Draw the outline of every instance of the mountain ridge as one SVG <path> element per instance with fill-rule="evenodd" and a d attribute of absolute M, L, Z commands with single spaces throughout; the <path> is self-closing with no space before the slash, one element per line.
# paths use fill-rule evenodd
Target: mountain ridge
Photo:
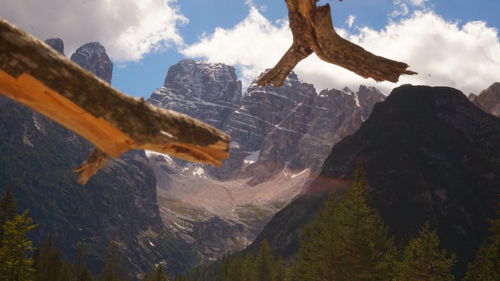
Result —
<path fill-rule="evenodd" d="M 358 131 L 336 144 L 324 164 L 320 175 L 307 187 L 305 192 L 273 217 L 249 249 L 256 250 L 261 240 L 268 240 L 276 255 L 290 258 L 297 251 L 299 229 L 314 217 L 329 190 L 348 188 L 351 174 L 357 164 L 364 164 L 373 204 L 398 240 L 407 240 L 427 220 L 437 227 L 443 246 L 459 254 L 458 271 L 462 275 L 466 265 L 485 236 L 488 224 L 487 219 L 494 216 L 497 195 L 500 185 L 500 148 L 496 144 L 500 143 L 500 119 L 485 113 L 470 103 L 460 91 L 451 88 L 404 85 L 395 89 L 384 102 L 376 104 L 371 115 Z"/>

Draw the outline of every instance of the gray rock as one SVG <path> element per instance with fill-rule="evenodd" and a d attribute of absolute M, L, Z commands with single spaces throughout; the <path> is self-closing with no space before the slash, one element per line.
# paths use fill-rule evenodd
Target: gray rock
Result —
<path fill-rule="evenodd" d="M 469 97 L 469 100 L 482 110 L 486 112 L 494 115 L 500 118 L 500 83 L 496 82 L 488 88 L 484 90 L 478 95 L 471 94 Z"/>
<path fill-rule="evenodd" d="M 291 73 L 282 87 L 278 88 L 271 86 L 260 87 L 255 83 L 251 84 L 238 109 L 230 117 L 224 126 L 224 130 L 232 136 L 232 146 L 229 159 L 225 161 L 217 176 L 223 180 L 237 175 L 244 164 L 244 159 L 258 151 L 260 162 L 265 162 L 274 166 L 277 171 L 288 159 L 289 151 L 283 151 L 284 147 L 292 142 L 291 138 L 295 138 L 305 132 L 307 117 L 310 111 L 309 105 L 316 95 L 313 85 L 299 81 L 295 74 Z M 250 171 L 257 168 L 252 166 L 244 175 L 256 173 Z M 260 170 L 270 172 L 269 168 Z"/>
<path fill-rule="evenodd" d="M 90 72 L 94 74 L 101 79 L 111 84 L 112 77 L 113 65 L 107 54 L 105 49 L 100 43 L 96 42 L 92 42 L 84 45 L 78 48 L 71 56 L 71 60 Z"/>
<path fill-rule="evenodd" d="M 152 104 L 186 114 L 201 120 L 220 129 L 222 129 L 224 123 L 229 116 L 237 107 L 241 98 L 241 82 L 237 80 L 236 74 L 233 67 L 222 64 L 213 64 L 191 60 L 182 60 L 170 68 L 166 77 L 164 86 L 155 91 L 148 100 Z"/>
<path fill-rule="evenodd" d="M 64 55 L 64 43 L 62 39 L 58 38 L 52 38 L 45 40 L 45 43 L 60 53 Z"/>

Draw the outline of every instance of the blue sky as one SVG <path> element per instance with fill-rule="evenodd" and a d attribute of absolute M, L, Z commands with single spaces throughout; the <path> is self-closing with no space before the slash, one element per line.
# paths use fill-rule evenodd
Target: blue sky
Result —
<path fill-rule="evenodd" d="M 231 28 L 246 18 L 249 12 L 249 6 L 245 1 L 225 0 L 184 0 L 177 3 L 180 8 L 180 12 L 189 19 L 189 23 L 180 26 L 180 30 L 186 44 L 195 44 L 202 34 L 210 34 L 217 28 Z M 128 63 L 126 67 L 115 69 L 115 76 L 113 82 L 116 87 L 131 94 L 147 96 L 157 87 L 162 85 L 168 67 L 184 57 L 173 48 L 167 51 L 147 55 L 139 63 Z M 393 0 L 346 0 L 342 2 L 332 1 L 323 1 L 319 3 L 329 2 L 333 7 L 334 24 L 339 27 L 348 28 L 346 22 L 349 15 L 356 15 L 356 26 L 367 26 L 377 29 L 382 29 L 390 19 L 389 15 L 396 9 Z M 500 28 L 500 19 L 495 11 L 500 11 L 500 1 L 484 0 L 474 1 L 456 0 L 458 1 L 441 0 L 429 2 L 437 14 L 450 21 L 455 21 L 463 24 L 467 22 L 480 20 L 485 22 L 492 27 Z M 287 13 L 284 1 L 278 0 L 256 0 L 252 2 L 265 17 L 272 21 L 286 19 Z"/>
<path fill-rule="evenodd" d="M 121 91 L 138 97 L 148 97 L 154 90 L 162 85 L 169 66 L 186 57 L 226 63 L 237 67 L 238 73 L 246 85 L 265 68 L 272 67 L 292 40 L 286 25 L 287 12 L 284 0 L 106 0 L 53 0 L 42 4 L 37 0 L 3 0 L 0 4 L 0 16 L 18 25 L 42 39 L 50 37 L 60 37 L 65 41 L 67 57 L 81 44 L 92 41 L 99 41 L 106 47 L 115 64 L 112 84 Z M 498 41 L 500 0 L 345 0 L 341 3 L 335 0 L 323 1 L 319 4 L 330 3 L 332 7 L 334 23 L 340 34 L 373 52 L 406 62 L 419 73 L 418 77 L 402 79 L 401 83 L 444 85 L 456 87 L 466 92 L 477 92 L 495 81 L 500 81 L 500 45 Z M 348 86 L 353 87 L 360 84 L 373 85 L 383 89 L 387 94 L 395 84 L 381 83 L 363 79 L 311 57 L 299 65 L 297 72 L 303 80 L 314 84 L 317 89 Z"/>

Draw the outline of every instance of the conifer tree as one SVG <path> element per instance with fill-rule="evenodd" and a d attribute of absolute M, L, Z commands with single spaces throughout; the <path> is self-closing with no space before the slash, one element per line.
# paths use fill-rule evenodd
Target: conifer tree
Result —
<path fill-rule="evenodd" d="M 34 266 L 35 268 L 34 281 L 65 281 L 62 275 L 66 273 L 63 272 L 63 263 L 60 252 L 51 236 L 48 236 L 44 241 L 39 249 L 37 249 L 35 257 Z"/>
<path fill-rule="evenodd" d="M 367 184 L 362 167 L 357 167 L 354 176 L 354 181 L 340 201 L 334 192 L 329 196 L 315 219 L 305 228 L 301 237 L 299 255 L 292 268 L 292 280 L 329 281 L 386 280 L 390 277 L 386 264 L 390 263 L 388 254 L 393 248 L 392 240 L 388 238 L 386 229 L 378 213 L 369 205 L 368 198 Z"/>
<path fill-rule="evenodd" d="M 387 235 L 387 230 L 376 210 L 369 205 L 368 192 L 368 184 L 364 176 L 364 172 L 362 166 L 358 166 L 354 174 L 354 180 L 351 187 L 347 191 L 334 212 L 334 222 L 337 226 L 336 228 L 334 246 L 338 260 L 338 265 L 335 275 L 337 281 L 344 280 L 354 281 L 357 280 L 388 280 L 387 272 L 381 269 L 383 264 L 387 262 L 387 252 L 392 248 L 392 242 Z"/>
<path fill-rule="evenodd" d="M 0 197 L 0 248 L 3 238 L 3 231 L 2 226 L 7 222 L 5 221 L 10 220 L 12 219 L 17 215 L 16 206 L 15 200 L 10 188 L 7 188 L 4 193 L 2 197 L 1 199 Z"/>
<path fill-rule="evenodd" d="M 140 281 L 151 281 L 151 277 L 149 273 L 144 273 L 141 278 Z"/>
<path fill-rule="evenodd" d="M 206 262 L 203 262 L 197 266 L 187 274 L 187 278 L 188 280 L 199 281 L 206 281 L 213 280 L 214 275 L 213 273 L 214 269 L 213 265 L 210 269 Z"/>
<path fill-rule="evenodd" d="M 218 262 L 216 276 L 216 280 L 221 281 L 228 281 L 229 279 L 231 264 L 231 259 L 229 256 L 225 256 Z"/>
<path fill-rule="evenodd" d="M 81 242 L 77 246 L 77 252 L 76 254 L 74 267 L 73 274 L 74 275 L 73 279 L 76 281 L 92 281 L 93 279 L 92 275 L 89 270 L 86 263 L 85 255 L 86 255 L 84 246 Z"/>
<path fill-rule="evenodd" d="M 163 267 L 164 266 L 158 265 L 155 270 L 150 279 L 148 280 L 151 281 L 168 281 L 168 279 L 164 269 Z"/>
<path fill-rule="evenodd" d="M 5 222 L 5 221 L 13 218 L 17 215 L 15 199 L 10 188 L 7 188 L 4 193 L 1 199 L 0 200 L 0 217 L 1 221 L 0 222 Z"/>
<path fill-rule="evenodd" d="M 101 281 L 118 281 L 120 280 L 118 274 L 119 269 L 118 256 L 117 249 L 113 242 L 111 240 L 108 250 L 103 270 L 101 274 Z"/>
<path fill-rule="evenodd" d="M 94 278 L 87 267 L 81 272 L 81 274 L 78 278 L 79 281 L 94 281 Z"/>
<path fill-rule="evenodd" d="M 479 281 L 500 280 L 500 208 L 497 212 L 497 218 L 491 221 L 491 225 L 490 229 L 491 235 L 487 244 L 481 246 L 476 255 L 473 262 L 468 266 L 468 270 L 464 280 L 467 281 Z"/>
<path fill-rule="evenodd" d="M 439 249 L 439 240 L 436 230 L 432 231 L 429 224 L 427 222 L 419 232 L 418 237 L 410 239 L 407 246 L 405 247 L 401 261 L 396 263 L 396 275 L 393 281 L 419 281 L 423 280 L 434 281 L 450 281 L 454 280 L 454 276 L 450 272 L 455 260 L 455 255 L 449 255 L 446 250 Z"/>
<path fill-rule="evenodd" d="M 6 221 L 2 227 L 3 231 L 2 244 L 0 248 L 0 276 L 2 276 L 2 281 L 31 281 L 33 272 L 33 261 L 30 255 L 33 250 L 32 243 L 27 237 L 27 233 L 37 227 L 32 222 L 31 218 L 27 217 L 28 211 L 26 210 L 23 214 L 14 216 L 14 218 Z"/>
<path fill-rule="evenodd" d="M 273 272 L 274 274 L 273 267 L 273 259 L 270 247 L 267 241 L 262 241 L 260 245 L 259 253 L 258 251 L 255 262 L 255 271 L 256 279 L 260 281 L 273 281 L 274 279 Z"/>
<path fill-rule="evenodd" d="M 288 269 L 285 264 L 284 260 L 280 258 L 276 263 L 275 268 L 275 273 L 274 271 L 275 280 L 273 281 L 289 281 L 288 270 Z"/>
<path fill-rule="evenodd" d="M 55 280 L 64 281 L 74 281 L 73 276 L 72 267 L 69 263 L 62 261 L 61 265 L 61 269 L 59 274 L 58 279 L 52 279 L 52 281 L 57 281 Z"/>
<path fill-rule="evenodd" d="M 242 281 L 257 281 L 256 276 L 255 268 L 254 257 L 251 253 L 247 253 L 245 257 L 244 257 L 242 269 Z"/>
<path fill-rule="evenodd" d="M 299 256 L 292 264 L 292 280 L 333 280 L 335 271 L 338 266 L 338 257 L 335 252 L 335 231 L 336 226 L 334 222 L 334 212 L 337 202 L 337 197 L 335 193 L 331 193 L 325 202 L 323 207 L 318 213 L 315 219 L 309 224 L 304 227 L 300 240 L 300 245 Z"/>
<path fill-rule="evenodd" d="M 243 279 L 243 271 L 244 261 L 241 255 L 237 254 L 238 255 L 233 255 L 229 258 L 230 260 L 228 264 L 229 268 L 227 271 L 228 272 L 227 279 L 229 281 L 229 280 L 234 281 L 242 281 Z"/>

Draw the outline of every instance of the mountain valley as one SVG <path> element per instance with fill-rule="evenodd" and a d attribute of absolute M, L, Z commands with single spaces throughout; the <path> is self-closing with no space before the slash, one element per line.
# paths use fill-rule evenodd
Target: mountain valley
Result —
<path fill-rule="evenodd" d="M 54 236 L 65 258 L 73 258 L 78 242 L 87 248 L 91 269 L 98 273 L 110 244 L 117 246 L 123 266 L 136 276 L 162 263 L 173 274 L 185 272 L 200 263 L 213 262 L 228 254 L 246 249 L 255 252 L 263 240 L 269 241 L 273 255 L 289 259 L 297 254 L 300 230 L 312 220 L 331 190 L 342 192 L 350 185 L 353 171 L 358 164 L 364 165 L 373 205 L 379 212 L 398 242 L 408 241 L 426 220 L 436 226 L 445 248 L 459 254 L 459 267 L 464 268 L 486 236 L 489 218 L 494 217 L 496 197 L 500 192 L 500 84 L 496 83 L 478 95 L 470 95 L 468 99 L 460 91 L 450 88 L 405 85 L 397 88 L 387 97 L 376 88 L 361 86 L 355 91 L 349 88 L 316 90 L 314 85 L 301 81 L 293 71 L 280 89 L 271 86 L 259 87 L 254 81 L 244 91 L 234 68 L 223 64 L 184 59 L 169 68 L 164 84 L 150 95 L 147 101 L 156 106 L 177 111 L 199 119 L 231 135 L 230 155 L 220 168 L 191 163 L 149 151 L 134 151 L 112 160 L 85 186 L 77 185 L 75 174 L 67 167 L 76 167 L 90 154 L 91 145 L 80 137 L 32 110 L 0 96 L 0 193 L 7 187 L 12 189 L 20 208 L 28 210 L 39 227 L 32 235 L 36 247 L 47 236 Z M 93 42 L 79 47 L 70 59 L 111 84 L 113 65 L 101 43 Z M 64 55 L 64 42 L 60 39 L 50 39 L 45 42 Z"/>

